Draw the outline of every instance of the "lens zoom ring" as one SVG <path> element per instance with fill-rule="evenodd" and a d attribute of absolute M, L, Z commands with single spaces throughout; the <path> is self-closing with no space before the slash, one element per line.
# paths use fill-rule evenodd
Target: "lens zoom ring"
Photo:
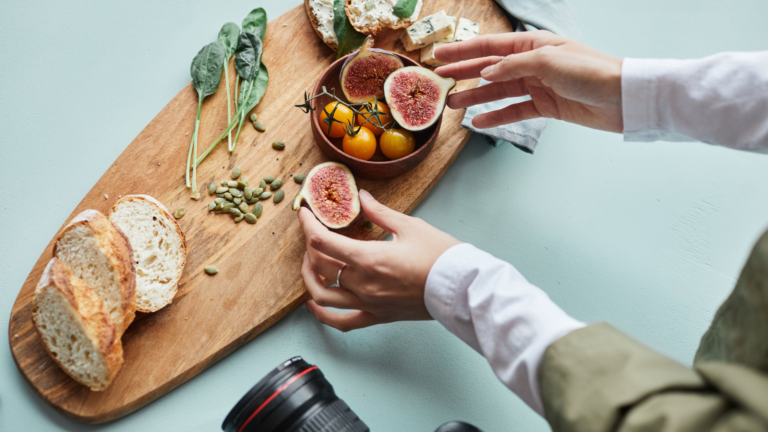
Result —
<path fill-rule="evenodd" d="M 367 432 L 370 430 L 342 400 L 338 399 L 325 407 L 311 418 L 307 420 L 297 432 Z"/>

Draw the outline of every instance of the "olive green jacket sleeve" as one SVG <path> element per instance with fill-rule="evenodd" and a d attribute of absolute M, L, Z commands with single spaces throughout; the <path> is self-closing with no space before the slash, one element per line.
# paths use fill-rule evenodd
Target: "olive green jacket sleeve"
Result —
<path fill-rule="evenodd" d="M 652 350 L 605 323 L 596 324 L 571 332 L 548 347 L 539 366 L 539 376 L 545 416 L 555 432 L 610 431 L 628 432 L 645 431 L 679 432 L 690 431 L 768 431 L 768 232 L 756 244 L 732 293 L 717 312 L 709 329 L 703 336 L 692 369 Z"/>

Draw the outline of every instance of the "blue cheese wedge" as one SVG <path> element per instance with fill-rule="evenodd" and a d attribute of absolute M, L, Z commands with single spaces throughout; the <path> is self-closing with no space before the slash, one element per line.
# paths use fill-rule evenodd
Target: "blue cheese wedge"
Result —
<path fill-rule="evenodd" d="M 466 41 L 478 36 L 480 28 L 478 23 L 476 23 L 468 19 L 462 17 L 459 20 L 458 28 L 455 29 L 455 32 L 436 42 L 443 42 Z M 456 17 L 450 16 L 449 17 L 455 25 L 456 21 Z"/>
<path fill-rule="evenodd" d="M 443 10 L 437 13 L 426 17 L 416 22 L 407 28 L 403 33 L 400 38 L 406 50 L 411 51 L 424 47 L 432 43 L 440 40 L 454 33 L 455 29 L 455 17 L 452 21 L 449 16 Z"/>

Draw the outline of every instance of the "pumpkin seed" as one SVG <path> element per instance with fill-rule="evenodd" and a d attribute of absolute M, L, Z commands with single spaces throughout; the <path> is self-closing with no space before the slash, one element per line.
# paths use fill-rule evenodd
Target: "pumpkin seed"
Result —
<path fill-rule="evenodd" d="M 225 198 L 221 197 L 223 198 L 217 198 L 213 201 L 216 202 L 218 204 L 222 204 L 222 205 L 228 202 Z"/>
<path fill-rule="evenodd" d="M 283 182 L 282 179 L 275 179 L 270 185 L 271 190 L 274 191 L 280 189 L 280 186 L 281 188 Z"/>
<path fill-rule="evenodd" d="M 239 181 L 244 183 L 247 187 L 249 184 L 247 177 L 243 176 L 239 179 Z"/>
<path fill-rule="evenodd" d="M 247 185 L 248 184 L 240 180 L 238 180 L 237 184 L 237 188 L 240 190 L 244 190 Z"/>
<path fill-rule="evenodd" d="M 252 122 L 256 122 L 258 119 L 258 117 L 256 113 L 252 113 L 249 117 L 250 121 Z"/>
<path fill-rule="evenodd" d="M 230 209 L 230 214 L 235 215 L 233 216 L 237 217 L 242 215 L 242 213 L 239 209 L 235 207 Z"/>
<path fill-rule="evenodd" d="M 212 265 L 210 265 L 203 268 L 206 274 L 210 275 L 214 275 L 218 273 L 218 268 Z"/>
<path fill-rule="evenodd" d="M 257 217 L 254 215 L 250 213 L 246 213 L 244 216 L 245 219 L 247 223 L 251 224 L 255 224 L 257 221 Z"/>
<path fill-rule="evenodd" d="M 373 223 L 371 221 L 367 221 L 364 225 L 364 229 L 365 229 L 368 231 L 373 231 L 374 227 Z"/>
<path fill-rule="evenodd" d="M 215 181 L 212 181 L 209 187 L 209 193 L 210 195 L 214 195 L 216 193 L 217 189 L 217 185 Z"/>
<path fill-rule="evenodd" d="M 195 200 L 199 200 L 201 196 L 201 193 L 199 192 L 197 192 L 191 195 L 191 199 Z"/>
<path fill-rule="evenodd" d="M 302 184 L 306 176 L 302 174 L 298 175 L 295 175 L 293 178 L 294 182 L 298 184 Z"/>
<path fill-rule="evenodd" d="M 222 194 L 227 192 L 228 190 L 228 188 L 226 187 L 218 187 L 215 192 L 218 194 Z"/>
<path fill-rule="evenodd" d="M 238 197 L 236 197 L 233 199 L 233 203 L 237 205 L 241 204 L 242 203 L 242 199 Z"/>
<path fill-rule="evenodd" d="M 265 176 L 263 180 L 267 183 L 270 183 L 274 181 L 275 180 L 274 177 L 270 176 L 267 176 L 266 178 Z"/>
<path fill-rule="evenodd" d="M 209 211 L 213 211 L 216 208 L 217 204 L 215 201 L 213 201 L 209 203 L 208 208 Z"/>
<path fill-rule="evenodd" d="M 253 122 L 254 127 L 257 131 L 264 132 L 266 129 L 265 125 L 263 123 L 259 121 L 254 121 L 256 122 Z"/>
<path fill-rule="evenodd" d="M 217 203 L 215 209 L 214 207 L 214 211 L 220 212 L 222 210 L 222 206 L 225 205 L 221 203 Z"/>
<path fill-rule="evenodd" d="M 231 175 L 232 179 L 237 179 L 241 174 L 241 169 L 240 167 L 236 167 L 232 172 Z"/>
<path fill-rule="evenodd" d="M 268 199 L 272 194 L 273 193 L 266 191 L 268 192 L 264 192 L 258 197 L 262 200 Z"/>
<path fill-rule="evenodd" d="M 240 203 L 238 208 L 239 208 L 242 213 L 249 213 L 250 211 L 248 205 L 244 203 Z"/>
<path fill-rule="evenodd" d="M 245 215 L 244 214 L 240 214 L 240 215 L 235 217 L 234 221 L 237 223 L 241 222 L 245 217 Z"/>
<path fill-rule="evenodd" d="M 283 150 L 285 147 L 285 143 L 281 141 L 276 141 L 272 143 L 272 147 L 277 150 Z"/>
<path fill-rule="evenodd" d="M 252 195 L 257 197 L 258 196 L 262 194 L 266 188 L 259 188 L 254 190 L 253 189 Z"/>
<path fill-rule="evenodd" d="M 175 212 L 174 216 L 177 220 L 178 219 L 182 218 L 185 214 L 186 211 L 186 207 L 181 207 Z"/>
<path fill-rule="evenodd" d="M 253 204 L 259 200 L 258 196 L 253 195 L 252 199 L 245 201 L 249 204 Z"/>
<path fill-rule="evenodd" d="M 238 184 L 238 182 L 236 181 L 228 181 L 227 184 L 229 188 L 237 188 Z"/>
<path fill-rule="evenodd" d="M 236 206 L 232 203 L 225 203 L 227 204 L 223 204 L 221 210 L 224 212 L 229 212 L 230 210 L 231 209 L 235 207 Z"/>
<path fill-rule="evenodd" d="M 273 200 L 275 204 L 279 203 L 283 199 L 285 194 L 283 190 L 280 190 L 276 192 L 273 198 Z"/>
<path fill-rule="evenodd" d="M 221 182 L 221 186 L 229 188 L 228 187 L 228 183 L 230 182 L 226 180 Z"/>
<path fill-rule="evenodd" d="M 246 200 L 250 200 L 252 197 L 252 189 L 251 189 L 247 187 L 245 189 L 244 187 L 243 195 Z"/>
<path fill-rule="evenodd" d="M 234 188 L 230 188 L 229 193 L 236 197 L 240 197 L 240 199 L 243 195 L 243 193 L 238 189 Z"/>
<path fill-rule="evenodd" d="M 225 199 L 225 194 L 223 193 L 218 193 L 217 196 L 219 198 Z"/>
<path fill-rule="evenodd" d="M 252 210 L 252 214 L 258 218 L 261 214 L 263 210 L 263 205 L 260 203 L 256 203 L 253 208 Z"/>
<path fill-rule="evenodd" d="M 233 196 L 230 192 L 226 192 L 223 197 L 229 201 L 232 201 L 233 197 Z"/>
<path fill-rule="evenodd" d="M 260 183 L 260 186 L 258 186 L 262 189 L 266 189 L 267 185 L 266 186 L 266 181 L 262 179 Z"/>

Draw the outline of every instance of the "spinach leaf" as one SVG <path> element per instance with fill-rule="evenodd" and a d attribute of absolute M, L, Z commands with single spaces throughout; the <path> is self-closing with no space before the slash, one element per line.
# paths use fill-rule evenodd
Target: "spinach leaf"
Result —
<path fill-rule="evenodd" d="M 408 18 L 412 16 L 418 3 L 418 0 L 398 0 L 393 10 L 394 15 L 400 18 Z"/>
<path fill-rule="evenodd" d="M 258 73 L 260 61 L 263 50 L 261 39 L 256 35 L 252 33 L 243 31 L 240 35 L 239 40 L 239 44 L 235 53 L 235 67 L 240 77 L 245 81 L 253 81 Z"/>
<path fill-rule="evenodd" d="M 235 23 L 229 22 L 222 27 L 218 35 L 218 42 L 224 46 L 225 50 L 225 56 L 228 60 L 234 54 L 238 45 L 238 41 L 240 33 L 240 29 Z"/>
<path fill-rule="evenodd" d="M 193 81 L 193 87 L 198 91 L 198 105 L 195 123 L 188 154 L 186 171 L 185 175 L 186 181 L 186 186 L 190 188 L 190 169 L 192 173 L 191 185 L 193 194 L 197 193 L 196 174 L 196 163 L 194 163 L 197 153 L 197 140 L 199 129 L 201 108 L 203 99 L 207 96 L 212 94 L 218 89 L 221 79 L 221 72 L 225 59 L 225 47 L 218 41 L 207 45 L 200 50 L 193 60 L 190 69 Z"/>
<path fill-rule="evenodd" d="M 338 47 L 337 54 L 337 59 L 361 47 L 366 38 L 366 35 L 358 32 L 350 23 L 346 14 L 345 5 L 345 0 L 334 0 L 334 33 L 336 34 Z"/>
<path fill-rule="evenodd" d="M 256 8 L 249 13 L 244 19 L 242 23 L 242 27 L 243 31 L 253 33 L 263 40 L 265 36 L 267 21 L 267 14 L 263 8 Z"/>
<path fill-rule="evenodd" d="M 224 46 L 217 41 L 207 45 L 200 50 L 193 60 L 190 71 L 193 81 L 193 86 L 198 92 L 201 98 L 205 97 L 212 94 L 218 89 L 222 75 L 221 72 L 225 57 L 225 53 Z"/>

